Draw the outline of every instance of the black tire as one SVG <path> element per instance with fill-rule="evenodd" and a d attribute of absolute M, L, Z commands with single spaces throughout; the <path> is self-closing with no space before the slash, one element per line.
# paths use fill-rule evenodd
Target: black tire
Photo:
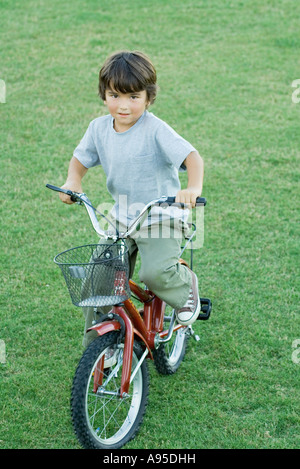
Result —
<path fill-rule="evenodd" d="M 159 348 L 153 351 L 153 358 L 155 366 L 157 370 L 160 374 L 166 375 L 170 375 L 175 373 L 178 369 L 184 358 L 187 346 L 189 335 L 186 326 L 174 332 L 173 336 L 169 342 L 160 344 Z M 171 312 L 172 308 L 167 305 L 166 306 L 164 324 L 164 328 L 168 329 L 169 325 Z"/>
<path fill-rule="evenodd" d="M 98 394 L 93 391 L 93 373 L 101 356 L 105 354 L 105 363 L 103 373 L 103 383 L 101 388 L 114 393 L 120 388 L 123 359 L 123 343 L 118 344 L 119 331 L 108 333 L 95 339 L 84 352 L 77 368 L 72 387 L 71 410 L 74 429 L 78 439 L 83 448 L 90 449 L 117 449 L 122 447 L 137 434 L 145 412 L 148 400 L 149 382 L 148 366 L 145 359 L 129 388 L 128 397 L 121 398 L 117 396 Z M 134 342 L 134 349 L 132 363 L 133 370 L 143 351 L 138 343 Z M 109 377 L 109 382 L 105 384 Z"/>

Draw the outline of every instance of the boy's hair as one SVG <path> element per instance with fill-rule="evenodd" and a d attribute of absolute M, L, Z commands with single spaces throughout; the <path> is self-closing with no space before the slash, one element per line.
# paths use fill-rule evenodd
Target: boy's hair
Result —
<path fill-rule="evenodd" d="M 106 60 L 99 73 L 99 94 L 102 100 L 106 100 L 105 95 L 106 90 L 111 89 L 121 93 L 132 93 L 145 90 L 150 104 L 154 102 L 157 94 L 156 71 L 151 61 L 144 53 L 137 51 L 130 52 L 128 51 L 121 51 L 113 54 Z"/>

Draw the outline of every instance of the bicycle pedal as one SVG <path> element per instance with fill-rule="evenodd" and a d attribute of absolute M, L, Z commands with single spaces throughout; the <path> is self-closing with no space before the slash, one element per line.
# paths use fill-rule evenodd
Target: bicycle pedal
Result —
<path fill-rule="evenodd" d="M 201 306 L 201 313 L 199 313 L 197 320 L 205 320 L 209 319 L 211 313 L 212 307 L 212 303 L 210 299 L 206 298 L 200 298 Z"/>

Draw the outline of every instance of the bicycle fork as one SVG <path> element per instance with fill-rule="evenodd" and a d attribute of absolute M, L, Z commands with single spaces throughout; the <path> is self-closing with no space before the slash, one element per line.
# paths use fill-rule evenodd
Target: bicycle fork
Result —
<path fill-rule="evenodd" d="M 105 391 L 103 384 L 104 357 L 100 358 L 94 373 L 94 392 L 105 395 L 103 394 L 115 395 L 119 397 L 124 398 L 128 396 L 129 389 L 130 385 L 144 360 L 149 354 L 152 356 L 149 346 L 145 340 L 139 332 L 135 330 L 131 321 L 125 312 L 122 307 L 115 306 L 112 311 L 112 312 L 107 315 L 107 320 L 89 328 L 88 331 L 94 330 L 101 336 L 112 331 L 116 331 L 121 329 L 121 322 L 114 318 L 119 316 L 124 323 L 125 335 L 124 339 L 123 358 L 122 362 L 123 366 L 121 378 L 121 386 L 119 392 L 114 393 Z M 145 350 L 132 373 L 131 372 L 133 351 L 134 337 L 136 333 L 143 341 L 146 346 Z"/>

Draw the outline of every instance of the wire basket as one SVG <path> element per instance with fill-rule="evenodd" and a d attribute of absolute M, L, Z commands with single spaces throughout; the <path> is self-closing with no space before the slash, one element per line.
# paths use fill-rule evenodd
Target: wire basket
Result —
<path fill-rule="evenodd" d="M 54 262 L 60 267 L 64 276 L 73 304 L 82 307 L 96 307 L 114 305 L 121 303 L 130 297 L 129 279 L 129 262 L 128 249 L 124 243 L 119 244 L 100 244 L 86 245 L 73 248 L 59 254 L 54 258 Z"/>

